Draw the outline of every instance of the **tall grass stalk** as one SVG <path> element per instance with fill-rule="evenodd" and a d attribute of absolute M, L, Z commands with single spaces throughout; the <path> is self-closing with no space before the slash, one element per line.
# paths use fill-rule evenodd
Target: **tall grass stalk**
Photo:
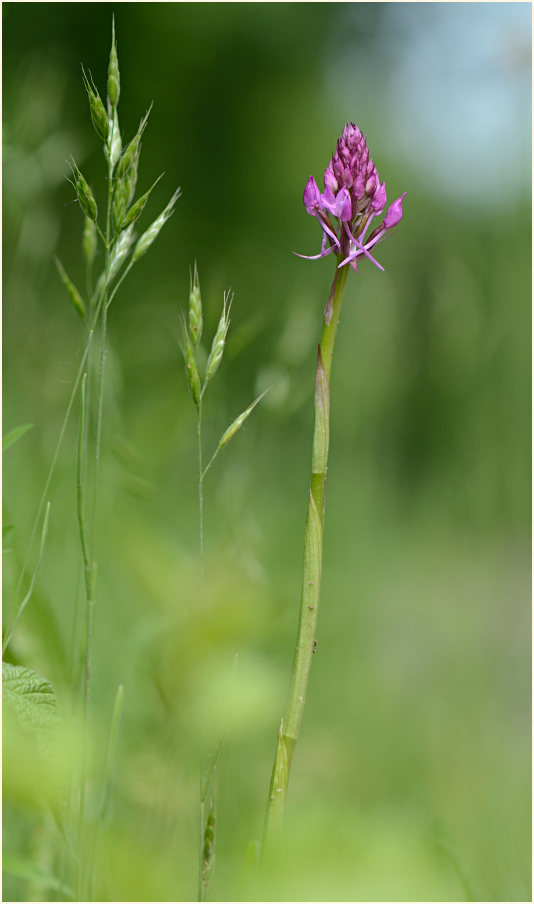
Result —
<path fill-rule="evenodd" d="M 107 203 L 106 216 L 104 282 L 102 294 L 100 333 L 100 364 L 98 378 L 96 403 L 97 415 L 91 513 L 88 520 L 86 510 L 86 465 L 90 435 L 85 429 L 86 411 L 85 386 L 87 379 L 87 370 L 82 377 L 78 463 L 78 518 L 80 541 L 84 566 L 85 588 L 85 632 L 82 636 L 83 650 L 82 731 L 82 752 L 78 820 L 77 875 L 76 888 L 77 900 L 83 900 L 84 883 L 91 880 L 84 876 L 85 858 L 84 844 L 85 830 L 85 813 L 88 775 L 88 725 L 91 679 L 92 648 L 94 619 L 96 558 L 95 541 L 99 476 L 106 349 L 109 270 L 111 239 L 111 209 L 114 187 L 113 173 L 114 169 L 111 154 L 107 154 Z M 110 149 L 115 125 L 113 116 L 109 144 Z"/>
<path fill-rule="evenodd" d="M 223 307 L 211 346 L 203 376 L 201 376 L 198 351 L 201 343 L 204 322 L 198 270 L 196 263 L 190 281 L 189 304 L 187 317 L 182 313 L 181 347 L 184 359 L 186 380 L 196 411 L 197 423 L 196 427 L 198 470 L 199 563 L 201 598 L 204 594 L 204 479 L 219 453 L 238 431 L 265 393 L 261 395 L 229 425 L 222 435 L 208 463 L 204 466 L 202 431 L 203 399 L 209 383 L 215 375 L 222 361 L 230 319 L 230 313 L 233 297 L 230 292 L 224 292 Z M 206 901 L 210 880 L 215 863 L 217 794 L 216 787 L 216 769 L 223 740 L 221 736 L 216 746 L 206 757 L 206 769 L 201 773 L 199 808 L 199 846 L 197 896 L 199 901 Z"/>
<path fill-rule="evenodd" d="M 72 812 L 73 797 L 68 800 L 64 815 L 75 822 L 75 892 L 77 900 L 86 900 L 94 885 L 94 851 L 88 843 L 87 807 L 89 766 L 89 711 L 91 687 L 93 627 L 97 590 L 98 505 L 104 413 L 105 381 L 109 308 L 117 292 L 132 268 L 147 252 L 172 214 L 180 192 L 178 188 L 157 218 L 137 238 L 133 230 L 158 180 L 139 199 L 135 199 L 142 136 L 147 123 L 149 112 L 144 116 L 134 137 L 123 151 L 117 111 L 120 87 L 114 24 L 108 70 L 106 108 L 92 79 L 82 70 L 92 123 L 101 141 L 107 165 L 106 181 L 105 230 L 98 225 L 98 208 L 91 188 L 75 162 L 71 163 L 73 188 L 85 221 L 82 244 L 85 261 L 85 283 L 88 305 L 58 259 L 56 265 L 69 299 L 79 316 L 89 324 L 84 348 L 32 528 L 28 547 L 17 583 L 16 600 L 21 596 L 39 525 L 72 410 L 79 392 L 80 402 L 76 464 L 77 519 L 85 594 L 85 627 L 80 640 L 79 663 L 83 664 L 81 682 L 82 751 L 78 777 L 77 814 Z M 26 594 L 16 609 L 15 621 L 4 638 L 3 648 L 5 652 L 32 593 L 42 560 L 50 509 L 48 501 L 42 529 L 39 557 Z M 99 329 L 100 342 L 95 394 L 90 386 L 95 333 Z M 104 268 L 94 286 L 93 281 L 93 266 L 99 239 L 104 247 Z M 105 814 L 111 783 L 108 774 L 105 780 L 105 806 L 101 806 L 96 817 L 96 829 Z M 118 738 L 115 715 L 111 737 Z M 76 612 L 72 630 L 74 639 L 76 631 Z M 90 449 L 95 453 L 90 467 Z M 73 685 L 78 682 L 73 668 Z"/>
<path fill-rule="evenodd" d="M 107 113 L 95 87 L 84 75 L 93 125 L 104 143 L 104 152 L 107 163 L 107 191 L 105 235 L 97 224 L 96 206 L 77 167 L 73 169 L 78 197 L 87 219 L 94 221 L 96 232 L 103 241 L 105 252 L 104 270 L 97 287 L 99 298 L 97 309 L 101 311 L 99 360 L 95 403 L 96 415 L 90 515 L 86 511 L 86 479 L 89 436 L 83 425 L 89 420 L 85 394 L 86 372 L 83 377 L 78 464 L 78 524 L 84 565 L 86 608 L 85 631 L 83 636 L 82 739 L 82 754 L 78 822 L 78 845 L 76 890 L 78 900 L 82 900 L 84 893 L 93 888 L 94 855 L 85 856 L 85 818 L 88 772 L 87 750 L 89 706 L 90 702 L 94 611 L 96 601 L 97 531 L 107 348 L 108 312 L 113 297 L 134 264 L 148 249 L 171 214 L 179 191 L 173 197 L 165 209 L 136 243 L 127 266 L 110 295 L 109 290 L 112 279 L 116 277 L 133 244 L 133 226 L 141 214 L 156 183 L 134 203 L 142 136 L 149 114 L 144 117 L 134 138 L 123 152 L 117 112 L 120 84 L 114 26 L 108 72 Z M 92 254 L 88 235 L 84 233 L 84 249 L 87 264 Z M 91 268 L 87 266 L 86 283 L 91 286 Z"/>

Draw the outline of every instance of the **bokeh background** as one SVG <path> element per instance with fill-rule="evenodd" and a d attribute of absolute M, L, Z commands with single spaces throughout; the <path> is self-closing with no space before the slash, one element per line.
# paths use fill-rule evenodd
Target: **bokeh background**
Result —
<path fill-rule="evenodd" d="M 217 862 L 210 893 L 213 900 L 530 900 L 530 663 L 531 9 L 526 3 L 201 3 L 8 3 L 2 5 L 4 149 L 3 225 L 4 432 L 28 421 L 35 425 L 4 457 L 4 521 L 14 525 L 12 548 L 4 558 L 4 617 L 9 624 L 17 579 L 84 342 L 84 330 L 58 279 L 52 256 L 57 255 L 82 289 L 81 216 L 66 178 L 73 155 L 104 205 L 105 165 L 88 113 L 79 63 L 90 70 L 104 95 L 113 11 L 116 21 L 121 76 L 120 123 L 126 141 L 153 100 L 140 163 L 140 191 L 165 170 L 144 215 L 147 226 L 179 184 L 184 194 L 157 242 L 133 273 L 111 308 L 98 545 L 99 596 L 95 626 L 91 725 L 97 776 L 118 684 L 124 684 L 125 707 L 112 802 L 98 855 L 95 900 L 190 900 L 195 897 L 199 766 L 223 723 L 227 732 L 220 759 Z M 365 264 L 349 279 L 333 371 L 332 425 L 322 602 L 307 708 L 294 761 L 284 839 L 268 877 L 248 877 L 242 866 L 247 845 L 260 837 L 278 724 L 284 710 L 297 623 L 311 443 L 315 352 L 333 261 L 304 262 L 290 252 L 317 253 L 321 235 L 300 201 L 309 174 L 319 179 L 347 119 L 363 129 L 391 201 L 406 190 L 404 222 L 379 253 L 385 274 Z M 75 501 L 76 420 L 72 417 L 50 490 L 51 518 L 46 554 L 33 597 L 7 653 L 8 661 L 32 667 L 54 683 L 66 727 L 57 770 L 68 769 L 76 737 L 69 729 L 82 606 Z M 205 449 L 261 389 L 274 387 L 206 478 L 206 594 L 199 595 L 194 410 L 185 385 L 177 331 L 193 261 L 198 261 L 208 336 L 215 330 L 225 287 L 236 292 L 225 359 L 206 399 Z M 59 900 L 62 894 L 38 880 L 27 864 L 69 879 L 69 860 L 57 826 L 31 781 L 31 768 L 7 737 L 4 755 L 4 900 Z"/>

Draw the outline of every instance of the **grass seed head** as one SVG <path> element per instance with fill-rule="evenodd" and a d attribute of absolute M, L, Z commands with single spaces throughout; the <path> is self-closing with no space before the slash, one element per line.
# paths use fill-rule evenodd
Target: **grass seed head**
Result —
<path fill-rule="evenodd" d="M 74 161 L 71 163 L 74 179 L 74 185 L 79 203 L 86 216 L 90 219 L 96 222 L 98 212 L 96 202 L 89 186 L 87 182 Z"/>
<path fill-rule="evenodd" d="M 122 227 L 123 222 L 127 207 L 127 189 L 123 180 L 119 180 L 116 184 L 113 196 L 112 209 L 112 221 L 114 230 L 116 234 L 120 232 Z"/>
<path fill-rule="evenodd" d="M 184 359 L 187 384 L 197 410 L 200 406 L 201 396 L 201 388 L 196 359 L 195 351 L 187 327 L 184 315 L 182 313 L 182 337 L 181 346 Z"/>
<path fill-rule="evenodd" d="M 108 280 L 109 285 L 119 272 L 128 254 L 132 244 L 133 238 L 133 225 L 122 231 L 114 243 L 110 258 Z M 100 275 L 96 287 L 96 295 L 98 298 L 104 287 L 106 274 L 104 270 Z"/>
<path fill-rule="evenodd" d="M 114 19 L 113 17 L 112 28 L 112 44 L 110 54 L 108 70 L 108 80 L 107 84 L 108 96 L 111 107 L 115 109 L 118 103 L 120 92 L 120 79 L 115 33 Z"/>
<path fill-rule="evenodd" d="M 140 237 L 137 242 L 132 255 L 132 263 L 134 263 L 146 253 L 159 234 L 163 226 L 173 213 L 175 204 L 181 193 L 181 189 L 178 188 L 160 215 Z"/>
<path fill-rule="evenodd" d="M 201 296 L 198 271 L 196 261 L 193 273 L 190 279 L 189 308 L 189 327 L 192 340 L 195 349 L 198 349 L 202 335 L 203 319 Z"/>
<path fill-rule="evenodd" d="M 114 170 L 120 158 L 122 151 L 122 142 L 121 138 L 117 111 L 114 109 L 113 118 L 110 122 L 110 133 L 108 141 L 109 152 L 109 156 L 112 170 Z"/>
<path fill-rule="evenodd" d="M 109 121 L 107 113 L 103 103 L 91 77 L 91 83 L 89 82 L 82 65 L 83 78 L 88 97 L 92 121 L 95 129 L 104 142 L 107 141 L 109 130 Z"/>
<path fill-rule="evenodd" d="M 237 417 L 222 435 L 218 445 L 218 450 L 220 450 L 232 439 L 255 408 L 270 389 L 272 387 L 269 387 L 261 393 L 250 406 Z"/>
<path fill-rule="evenodd" d="M 84 217 L 84 227 L 82 243 L 83 251 L 87 267 L 91 267 L 96 257 L 97 245 L 97 233 L 95 224 L 93 220 L 86 216 Z"/>
<path fill-rule="evenodd" d="M 159 182 L 163 174 L 154 182 L 154 183 L 148 191 L 138 199 L 138 200 L 129 210 L 121 225 L 121 230 L 126 228 L 134 224 L 141 214 L 155 185 Z"/>
<path fill-rule="evenodd" d="M 123 177 L 125 188 L 126 188 L 127 204 L 130 205 L 134 197 L 137 183 L 139 159 L 140 155 L 141 146 L 139 143 L 136 153 L 130 166 Z"/>
<path fill-rule="evenodd" d="M 141 138 L 147 123 L 152 107 L 151 106 L 141 121 L 137 133 L 127 146 L 118 164 L 117 176 L 122 179 L 132 164 L 134 164 L 139 155 Z"/>
<path fill-rule="evenodd" d="M 221 362 L 225 346 L 226 337 L 230 322 L 229 315 L 233 297 L 228 293 L 224 294 L 223 309 L 213 341 L 208 359 L 206 371 L 206 384 L 214 376 Z"/>

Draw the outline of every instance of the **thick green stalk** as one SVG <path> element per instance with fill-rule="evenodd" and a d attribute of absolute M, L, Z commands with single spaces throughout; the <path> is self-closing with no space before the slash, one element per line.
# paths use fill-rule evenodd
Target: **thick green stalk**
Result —
<path fill-rule="evenodd" d="M 335 341 L 345 286 L 349 268 L 337 269 L 325 312 L 321 342 L 318 349 L 315 394 L 315 417 L 311 477 L 305 535 L 303 587 L 297 641 L 288 703 L 285 715 L 281 723 L 267 806 L 264 839 L 265 843 L 281 822 L 286 799 L 291 762 L 298 737 L 305 704 L 309 676 L 314 650 L 321 580 L 325 497 L 329 439 L 330 378 Z"/>

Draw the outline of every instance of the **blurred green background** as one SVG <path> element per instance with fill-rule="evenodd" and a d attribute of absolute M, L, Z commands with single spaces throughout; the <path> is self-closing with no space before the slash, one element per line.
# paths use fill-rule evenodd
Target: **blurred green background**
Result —
<path fill-rule="evenodd" d="M 113 10 L 115 14 L 121 75 L 120 124 L 127 141 L 154 100 L 141 158 L 139 192 L 165 170 L 144 214 L 145 227 L 159 213 L 178 184 L 184 193 L 162 235 L 122 289 L 111 309 L 98 544 L 99 591 L 93 654 L 92 729 L 97 776 L 118 684 L 125 685 L 125 709 L 112 803 L 98 854 L 95 900 L 190 900 L 195 897 L 199 766 L 221 723 L 228 727 L 220 762 L 217 862 L 210 893 L 213 900 L 530 900 L 530 589 L 531 27 L 529 4 L 247 3 L 53 4 L 3 3 L 4 224 L 4 432 L 28 421 L 36 426 L 4 456 L 4 522 L 15 525 L 13 548 L 4 558 L 4 620 L 12 618 L 15 586 L 81 354 L 85 333 L 59 282 L 52 256 L 58 255 L 82 288 L 81 216 L 67 180 L 72 154 L 104 206 L 105 164 L 88 112 L 79 63 L 90 70 L 104 95 Z M 310 173 L 319 181 L 346 120 L 360 124 L 391 201 L 406 190 L 404 222 L 378 254 L 386 273 L 365 264 L 349 279 L 333 372 L 332 425 L 321 614 L 306 713 L 293 767 L 284 838 L 268 876 L 244 876 L 241 865 L 249 842 L 260 837 L 278 724 L 285 706 L 298 614 L 311 442 L 315 352 L 333 261 L 304 262 L 290 253 L 319 251 L 319 226 L 303 211 L 302 191 Z M 76 417 L 72 417 L 52 483 L 50 533 L 36 591 L 8 651 L 8 661 L 31 667 L 53 682 L 68 727 L 82 594 L 75 502 Z M 268 384 L 274 387 L 206 479 L 206 596 L 199 595 L 194 411 L 184 380 L 177 325 L 197 259 L 209 337 L 215 329 L 225 287 L 236 292 L 225 360 L 206 398 L 205 437 L 208 453 L 228 423 Z M 64 844 L 31 779 L 32 767 L 8 735 L 4 751 L 4 900 L 58 900 L 56 891 L 21 876 L 20 860 L 59 875 Z M 75 756 L 73 733 L 66 729 L 51 787 Z"/>

